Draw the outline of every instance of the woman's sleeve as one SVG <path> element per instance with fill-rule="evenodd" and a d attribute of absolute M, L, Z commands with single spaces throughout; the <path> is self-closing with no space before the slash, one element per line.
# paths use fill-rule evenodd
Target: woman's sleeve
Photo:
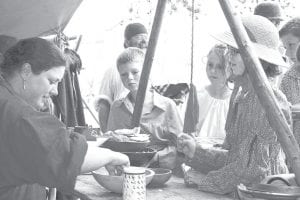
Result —
<path fill-rule="evenodd" d="M 85 138 L 81 135 L 73 132 L 73 133 L 67 131 L 65 125 L 60 122 L 57 118 L 46 113 L 36 112 L 29 112 L 16 122 L 15 126 L 10 129 L 11 133 L 7 135 L 8 149 L 9 147 L 7 163 L 11 168 L 7 170 L 7 176 L 11 176 L 12 184 L 17 185 L 26 183 L 37 183 L 44 186 L 57 188 L 64 193 L 71 193 L 74 189 L 76 177 L 80 174 L 81 168 L 87 149 L 87 144 Z"/>
<path fill-rule="evenodd" d="M 280 83 L 279 89 L 286 95 L 287 95 L 288 91 L 288 87 L 289 87 L 287 75 L 285 74 L 282 79 Z"/>
<path fill-rule="evenodd" d="M 225 162 L 226 162 L 228 150 L 220 150 L 220 148 L 210 148 L 204 149 L 201 145 L 197 143 L 196 146 L 196 150 L 193 159 L 188 159 L 186 163 L 188 165 L 197 171 L 206 174 L 210 171 L 219 169 L 224 166 Z"/>
<path fill-rule="evenodd" d="M 206 171 L 199 171 L 203 174 L 207 174 L 201 177 L 201 179 L 193 178 L 193 182 L 197 185 L 199 190 L 219 194 L 226 194 L 236 191 L 236 186 L 240 183 L 249 184 L 258 181 L 257 177 L 259 178 L 264 173 L 264 169 L 258 168 L 254 164 L 248 166 L 248 159 L 239 158 L 235 161 L 225 165 L 225 162 L 227 154 L 224 152 L 220 154 L 212 151 L 210 152 L 201 152 L 206 154 L 204 159 L 199 156 L 199 151 L 197 151 L 198 161 L 207 167 Z M 246 152 L 249 149 L 245 149 Z M 196 167 L 194 164 L 192 167 Z M 221 167 L 218 169 L 216 168 Z"/>
<path fill-rule="evenodd" d="M 275 90 L 274 93 L 278 101 L 280 107 L 283 113 L 285 118 L 290 126 L 292 126 L 292 118 L 291 107 L 291 103 L 289 103 L 286 97 L 283 92 L 282 92 L 279 90 Z"/>

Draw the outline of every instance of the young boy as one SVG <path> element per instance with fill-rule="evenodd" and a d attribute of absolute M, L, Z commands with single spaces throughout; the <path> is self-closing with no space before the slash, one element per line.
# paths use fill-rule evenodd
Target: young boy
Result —
<path fill-rule="evenodd" d="M 174 102 L 170 99 L 160 95 L 148 87 L 146 92 L 140 126 L 142 130 L 150 135 L 150 147 L 151 147 L 158 151 L 154 159 L 158 164 L 159 167 L 174 169 L 177 155 L 175 146 L 176 144 L 177 135 L 182 131 L 182 122 L 178 113 Z M 117 68 L 123 84 L 125 88 L 129 90 L 129 94 L 124 98 L 119 99 L 113 102 L 108 121 L 108 129 L 113 131 L 117 129 L 130 128 L 137 92 L 145 54 L 140 48 L 131 47 L 124 50 L 117 59 Z"/>

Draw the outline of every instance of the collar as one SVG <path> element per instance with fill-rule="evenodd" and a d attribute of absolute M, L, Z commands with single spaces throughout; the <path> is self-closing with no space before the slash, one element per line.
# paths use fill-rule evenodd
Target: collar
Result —
<path fill-rule="evenodd" d="M 169 104 L 169 101 L 166 100 L 166 97 L 164 97 L 156 92 L 152 89 L 151 89 L 147 92 L 146 97 L 149 100 L 144 102 L 143 110 L 143 114 L 150 113 L 154 108 L 155 107 L 160 109 L 164 111 L 166 111 Z M 132 113 L 134 108 L 133 105 L 129 99 L 129 94 L 125 97 L 120 99 L 118 104 L 115 105 L 119 107 L 123 105 Z"/>
<path fill-rule="evenodd" d="M 16 97 L 22 102 L 23 102 L 28 105 L 33 109 L 36 110 L 36 108 L 35 108 L 24 100 L 20 95 L 15 92 L 13 88 L 5 78 L 0 74 L 0 86 L 4 87 L 7 91 Z"/>
<path fill-rule="evenodd" d="M 19 96 L 14 92 L 14 91 L 12 87 L 0 73 L 0 85 L 7 89 L 11 94 Z"/>
<path fill-rule="evenodd" d="M 165 99 L 168 97 L 165 97 L 157 93 L 155 90 L 152 89 L 150 90 L 153 95 L 153 105 L 159 108 L 164 111 L 166 111 L 168 107 L 169 103 L 169 101 L 166 101 L 170 99 Z"/>

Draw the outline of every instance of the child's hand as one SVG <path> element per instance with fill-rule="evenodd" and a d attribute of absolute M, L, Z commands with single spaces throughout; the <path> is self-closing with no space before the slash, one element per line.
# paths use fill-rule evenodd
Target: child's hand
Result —
<path fill-rule="evenodd" d="M 190 175 L 189 177 L 188 173 L 191 169 L 192 168 L 188 166 L 183 163 L 182 165 L 181 165 L 184 177 L 184 182 L 187 187 L 190 187 L 194 185 L 194 184 L 190 179 Z"/>
<path fill-rule="evenodd" d="M 300 104 L 295 104 L 291 106 L 291 110 L 294 111 L 300 111 Z"/>
<path fill-rule="evenodd" d="M 193 137 L 187 134 L 183 133 L 177 137 L 177 147 L 178 151 L 183 153 L 188 157 L 191 159 L 193 158 L 195 153 L 196 147 L 196 142 Z"/>
<path fill-rule="evenodd" d="M 194 187 L 198 185 L 206 176 L 207 175 L 203 174 L 202 173 L 191 168 L 189 169 L 188 170 L 184 172 L 184 180 L 185 184 L 189 187 Z"/>
<path fill-rule="evenodd" d="M 223 148 L 223 144 L 214 144 L 213 147 L 219 148 Z"/>

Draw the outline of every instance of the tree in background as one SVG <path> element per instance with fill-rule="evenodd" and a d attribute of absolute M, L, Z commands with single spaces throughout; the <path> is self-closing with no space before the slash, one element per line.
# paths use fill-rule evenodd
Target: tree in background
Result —
<path fill-rule="evenodd" d="M 232 0 L 231 2 L 237 11 L 238 10 L 241 14 L 248 14 L 253 13 L 256 5 L 262 2 L 268 1 L 272 1 L 277 2 L 281 5 L 281 7 L 284 11 L 288 19 L 296 15 L 296 4 L 297 0 Z M 156 4 L 158 0 L 133 0 L 128 11 L 131 15 L 129 19 L 130 21 L 138 19 L 143 15 L 149 15 L 150 24 L 152 19 L 151 17 L 155 9 Z M 167 12 L 171 15 L 181 9 L 185 9 L 191 12 L 192 10 L 192 0 L 168 0 Z M 211 3 L 211 0 L 194 0 L 194 7 L 195 19 L 199 19 L 199 15 L 208 15 L 206 7 Z M 124 19 L 123 21 L 120 23 L 124 23 Z"/>

